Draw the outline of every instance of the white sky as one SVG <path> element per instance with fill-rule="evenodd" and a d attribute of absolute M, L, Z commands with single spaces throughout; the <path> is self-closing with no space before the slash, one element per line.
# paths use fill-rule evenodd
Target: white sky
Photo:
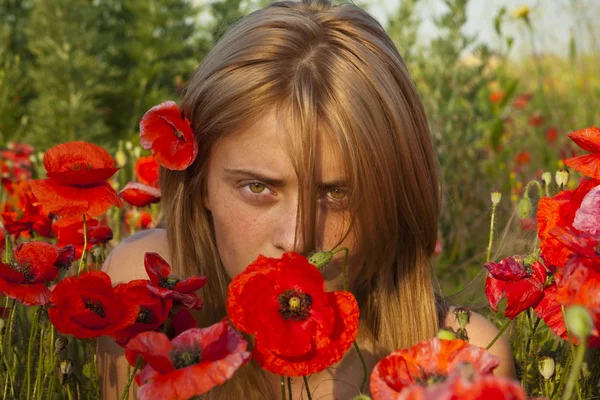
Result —
<path fill-rule="evenodd" d="M 600 0 L 470 0 L 468 8 L 468 19 L 465 29 L 468 34 L 477 34 L 478 38 L 494 47 L 498 47 L 498 39 L 494 30 L 494 19 L 499 9 L 504 5 L 508 10 L 508 21 L 502 26 L 505 32 L 515 37 L 515 44 L 511 56 L 517 57 L 524 54 L 531 54 L 531 44 L 527 31 L 522 23 L 516 23 L 509 13 L 515 8 L 524 4 L 528 5 L 531 10 L 530 18 L 536 32 L 535 39 L 536 52 L 550 52 L 564 55 L 568 54 L 569 39 L 571 34 L 575 35 L 578 51 L 591 51 L 600 52 Z M 422 37 L 425 41 L 435 36 L 437 32 L 432 20 L 434 16 L 444 12 L 446 8 L 443 0 L 420 0 L 419 8 L 423 19 L 421 30 Z M 392 14 L 402 0 L 372 0 L 367 8 L 384 26 L 388 25 L 384 16 Z M 209 0 L 195 0 L 195 2 L 202 4 Z"/>

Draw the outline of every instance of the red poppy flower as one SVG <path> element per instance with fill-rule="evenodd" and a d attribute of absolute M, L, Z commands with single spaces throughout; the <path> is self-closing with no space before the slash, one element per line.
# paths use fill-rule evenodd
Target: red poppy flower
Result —
<path fill-rule="evenodd" d="M 587 155 L 571 158 L 564 160 L 565 165 L 579 172 L 583 175 L 597 179 L 600 179 L 600 168 L 597 167 L 600 165 L 600 128 L 595 126 L 569 133 L 569 137 L 581 148 L 592 153 Z"/>
<path fill-rule="evenodd" d="M 141 207 L 154 203 L 158 203 L 160 201 L 161 193 L 160 189 L 151 186 L 136 182 L 128 182 L 124 188 L 119 193 L 120 197 L 132 206 Z"/>
<path fill-rule="evenodd" d="M 552 127 L 548 128 L 545 134 L 546 141 L 549 143 L 553 143 L 556 139 L 558 136 L 558 131 L 556 127 Z"/>
<path fill-rule="evenodd" d="M 496 104 L 500 102 L 506 95 L 507 94 L 503 91 L 495 91 L 497 92 L 492 92 L 489 97 L 489 99 L 492 104 Z"/>
<path fill-rule="evenodd" d="M 0 263 L 0 292 L 10 298 L 15 299 L 28 306 L 44 305 L 50 300 L 50 293 L 46 282 L 54 280 L 59 276 L 60 267 L 69 266 L 73 259 L 74 251 L 73 246 L 68 246 L 62 249 L 45 242 L 25 242 L 16 247 L 14 251 L 14 261 L 10 264 Z"/>
<path fill-rule="evenodd" d="M 536 112 L 532 114 L 529 119 L 529 125 L 533 127 L 537 127 L 542 125 L 544 123 L 544 119 L 541 114 L 540 112 Z"/>
<path fill-rule="evenodd" d="M 150 186 L 157 187 L 159 186 L 159 165 L 156 161 L 153 156 L 145 156 L 139 158 L 136 162 L 134 167 L 136 176 L 139 182 Z"/>
<path fill-rule="evenodd" d="M 522 94 L 521 94 L 515 99 L 513 103 L 513 107 L 517 109 L 524 109 L 528 104 L 532 98 L 534 96 L 530 93 L 524 93 Z"/>
<path fill-rule="evenodd" d="M 146 252 L 144 258 L 144 263 L 146 271 L 151 281 L 150 290 L 162 297 L 172 299 L 188 308 L 200 309 L 202 306 L 202 301 L 194 292 L 203 287 L 207 281 L 207 276 L 195 276 L 182 280 L 172 274 L 171 266 L 157 253 L 151 252 Z"/>
<path fill-rule="evenodd" d="M 80 277 L 66 277 L 57 284 L 51 293 L 50 300 L 53 306 L 49 308 L 48 312 L 51 323 L 63 334 L 71 334 L 78 338 L 92 338 L 114 334 L 135 323 L 139 315 L 140 307 L 128 298 L 116 295 L 109 276 L 100 270 L 83 273 Z"/>
<path fill-rule="evenodd" d="M 565 265 L 568 259 L 574 254 L 573 250 L 558 239 L 550 234 L 551 230 L 556 227 L 563 228 L 573 228 L 573 224 L 576 214 L 580 207 L 586 195 L 594 188 L 600 185 L 600 180 L 583 178 L 580 182 L 578 187 L 573 190 L 565 190 L 560 192 L 552 198 L 545 197 L 541 198 L 538 204 L 537 218 L 538 222 L 538 236 L 540 240 L 540 248 L 544 255 L 545 260 L 559 268 Z"/>
<path fill-rule="evenodd" d="M 476 373 L 483 375 L 491 375 L 493 370 L 499 365 L 499 359 L 484 349 L 470 344 L 459 339 L 451 340 L 443 340 L 435 338 L 414 344 L 411 348 L 397 350 L 380 360 L 375 366 L 370 377 L 370 389 L 373 400 L 406 398 L 404 391 L 411 392 L 418 386 L 437 383 L 447 378 L 453 371 L 466 363 L 471 364 Z"/>
<path fill-rule="evenodd" d="M 489 262 L 485 263 L 485 267 L 489 272 L 486 281 L 485 288 L 485 292 L 492 309 L 497 312 L 499 303 L 504 294 L 507 300 L 506 308 L 504 314 L 507 318 L 512 319 L 525 310 L 530 307 L 534 307 L 541 299 L 543 295 L 544 285 L 546 278 L 546 268 L 539 262 L 535 262 L 530 266 L 524 264 L 523 256 L 512 256 L 504 259 L 499 263 Z"/>
<path fill-rule="evenodd" d="M 241 273 L 234 277 L 228 288 L 227 303 L 228 314 L 234 326 L 244 332 L 255 335 L 255 346 L 253 350 L 253 356 L 260 366 L 279 375 L 290 376 L 301 376 L 318 372 L 339 361 L 355 340 L 358 328 L 359 311 L 357 301 L 351 293 L 345 291 L 325 292 L 323 277 L 316 267 L 308 262 L 306 258 L 296 253 L 286 253 L 279 259 L 260 256 Z"/>
<path fill-rule="evenodd" d="M 34 148 L 33 146 L 26 144 L 22 144 L 17 142 L 13 142 L 8 148 L 7 150 L 1 150 L 0 155 L 4 160 L 9 160 L 18 165 L 24 167 L 31 167 L 32 163 L 31 164 L 30 156 L 33 154 Z"/>
<path fill-rule="evenodd" d="M 556 300 L 557 289 L 556 284 L 553 283 L 545 288 L 543 297 L 539 303 L 535 306 L 534 311 L 556 335 L 566 340 L 568 339 L 568 336 L 562 312 L 561 304 Z"/>
<path fill-rule="evenodd" d="M 124 218 L 126 231 L 129 232 L 133 229 L 133 230 L 148 229 L 153 227 L 152 215 L 148 211 L 135 209 L 133 210 L 129 209 L 125 214 Z"/>
<path fill-rule="evenodd" d="M 64 217 L 81 218 L 83 214 L 93 217 L 103 214 L 112 206 L 121 206 L 122 202 L 115 191 L 107 181 L 118 169 L 111 155 L 99 146 L 82 141 L 76 141 L 58 145 L 48 150 L 44 156 L 44 164 L 47 174 L 47 179 L 31 181 L 32 190 L 36 197 L 46 208 L 50 212 Z"/>
<path fill-rule="evenodd" d="M 190 312 L 186 309 L 180 307 L 171 318 L 168 322 L 168 326 L 165 322 L 165 334 L 171 339 L 179 335 L 185 331 L 193 328 L 197 328 L 197 322 Z"/>
<path fill-rule="evenodd" d="M 11 197 L 8 210 L 5 203 L 5 212 L 0 214 L 3 220 L 4 225 L 8 233 L 15 236 L 15 240 L 23 234 L 28 235 L 31 230 L 35 230 L 39 236 L 49 237 L 51 233 L 51 221 L 49 216 L 39 201 L 34 196 L 28 181 L 21 181 L 11 186 L 10 193 Z"/>
<path fill-rule="evenodd" d="M 523 219 L 520 219 L 520 225 L 523 230 L 527 232 L 531 232 L 536 231 L 537 227 L 537 222 L 536 218 L 532 217 L 527 217 Z"/>
<path fill-rule="evenodd" d="M 154 157 L 157 162 L 167 168 L 173 170 L 184 170 L 195 160 L 198 150 L 198 144 L 191 127 L 190 122 L 182 113 L 175 102 L 171 101 L 167 101 L 153 107 L 145 113 L 140 123 L 140 143 L 143 148 L 147 150 L 151 150 Z"/>
<path fill-rule="evenodd" d="M 67 244 L 71 244 L 75 246 L 76 252 L 76 258 L 81 258 L 83 251 L 83 246 L 85 242 L 83 231 L 83 221 L 62 218 L 55 221 L 53 225 L 53 230 L 57 237 L 57 242 L 59 246 Z M 91 251 L 93 245 L 102 243 L 106 243 L 113 239 L 113 233 L 110 227 L 104 225 L 100 225 L 98 220 L 93 219 L 86 220 L 87 242 L 87 246 L 86 251 Z"/>
<path fill-rule="evenodd" d="M 148 289 L 149 280 L 133 280 L 127 283 L 120 284 L 115 287 L 115 295 L 130 299 L 126 300 L 141 306 L 135 323 L 113 334 L 117 344 L 124 347 L 131 338 L 142 332 L 154 330 L 163 324 L 168 316 L 172 306 L 172 300 L 162 298 Z"/>
<path fill-rule="evenodd" d="M 222 321 L 207 328 L 196 328 L 185 331 L 170 341 L 165 334 L 157 332 L 144 332 L 130 340 L 126 347 L 126 358 L 133 367 L 140 356 L 147 364 L 135 378 L 139 386 L 136 397 L 141 400 L 150 399 L 186 399 L 203 394 L 231 378 L 236 371 L 250 359 L 250 353 L 246 352 L 247 344 L 242 335 L 232 329 L 225 317 Z"/>
<path fill-rule="evenodd" d="M 529 163 L 531 159 L 530 153 L 526 151 L 525 151 L 518 153 L 515 160 L 518 165 L 524 165 L 529 164 Z"/>

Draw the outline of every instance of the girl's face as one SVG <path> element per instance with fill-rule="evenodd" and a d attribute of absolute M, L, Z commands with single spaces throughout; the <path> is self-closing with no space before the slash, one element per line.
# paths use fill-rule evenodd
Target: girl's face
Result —
<path fill-rule="evenodd" d="M 220 257 L 228 275 L 232 277 L 241 272 L 261 254 L 268 257 L 279 257 L 285 252 L 294 251 L 306 255 L 314 249 L 305 248 L 301 242 L 298 248 L 294 248 L 299 189 L 299 183 L 285 145 L 286 135 L 272 112 L 256 124 L 242 132 L 229 135 L 219 141 L 212 149 L 207 174 L 207 195 L 203 202 L 212 215 L 217 246 Z M 347 207 L 349 190 L 346 177 L 342 174 L 342 163 L 338 153 L 326 134 L 317 145 L 316 174 L 318 180 L 316 242 L 317 249 L 332 250 L 349 228 L 350 216 Z M 328 290 L 341 289 L 341 257 L 344 252 L 340 252 L 333 263 L 325 269 L 324 274 Z M 341 245 L 351 249 L 355 247 L 355 238 L 351 231 Z"/>

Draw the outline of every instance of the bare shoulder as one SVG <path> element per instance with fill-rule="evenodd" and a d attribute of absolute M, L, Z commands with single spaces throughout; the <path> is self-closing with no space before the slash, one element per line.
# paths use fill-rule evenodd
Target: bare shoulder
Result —
<path fill-rule="evenodd" d="M 147 279 L 147 275 L 144 267 L 144 256 L 146 252 L 156 252 L 168 262 L 169 262 L 168 246 L 166 230 L 162 229 L 149 229 L 137 233 L 121 241 L 109 254 L 101 269 L 110 276 L 114 284 L 125 282 L 136 279 Z"/>
<path fill-rule="evenodd" d="M 487 319 L 478 313 L 471 312 L 470 320 L 466 327 L 467 333 L 471 344 L 484 348 L 495 338 L 499 331 L 499 329 Z M 505 376 L 512 378 L 516 378 L 516 373 L 514 361 L 511 350 L 510 344 L 503 334 L 489 350 L 489 351 L 500 359 L 500 364 L 494 371 L 495 375 Z M 453 312 L 456 307 L 451 306 L 445 321 L 446 325 L 456 330 L 459 328 Z"/>

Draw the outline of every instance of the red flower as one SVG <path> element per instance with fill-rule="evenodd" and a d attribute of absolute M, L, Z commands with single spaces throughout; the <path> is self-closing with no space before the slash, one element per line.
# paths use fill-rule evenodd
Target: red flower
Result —
<path fill-rule="evenodd" d="M 546 278 L 546 268 L 539 262 L 534 262 L 531 266 L 525 265 L 522 256 L 512 256 L 502 260 L 500 263 L 488 262 L 485 265 L 489 272 L 486 281 L 485 288 L 485 292 L 491 307 L 496 313 L 498 309 L 498 305 L 504 294 L 507 300 L 506 308 L 504 314 L 507 318 L 512 319 L 525 310 L 530 307 L 534 307 L 541 299 L 543 295 L 544 285 Z"/>
<path fill-rule="evenodd" d="M 375 365 L 370 378 L 370 389 L 373 400 L 381 400 L 407 398 L 420 398 L 410 396 L 410 393 L 421 388 L 425 385 L 439 382 L 466 363 L 471 364 L 476 373 L 484 375 L 491 375 L 493 370 L 499 365 L 499 359 L 484 349 L 470 344 L 459 339 L 450 340 L 432 339 L 420 342 L 410 348 L 397 350 L 382 359 Z M 435 398 L 430 396 L 425 398 Z"/>
<path fill-rule="evenodd" d="M 0 155 L 3 159 L 11 161 L 17 165 L 23 167 L 31 167 L 32 163 L 29 157 L 33 154 L 34 149 L 33 146 L 16 142 L 13 142 L 9 149 L 0 151 Z"/>
<path fill-rule="evenodd" d="M 492 92 L 489 97 L 489 99 L 492 104 L 496 104 L 500 102 L 506 95 L 507 94 L 503 91 L 495 91 L 497 92 Z"/>
<path fill-rule="evenodd" d="M 160 201 L 161 193 L 160 189 L 151 186 L 136 182 L 128 182 L 124 188 L 119 193 L 123 200 L 133 206 L 142 207 L 153 203 L 157 203 Z"/>
<path fill-rule="evenodd" d="M 140 123 L 140 143 L 143 148 L 147 150 L 151 150 L 154 157 L 157 162 L 167 168 L 173 170 L 184 170 L 195 160 L 198 150 L 198 143 L 190 126 L 190 122 L 179 109 L 176 103 L 172 101 L 167 101 L 151 108 L 143 117 Z"/>
<path fill-rule="evenodd" d="M 535 218 L 531 217 L 527 217 L 523 219 L 520 219 L 520 225 L 523 230 L 527 232 L 529 232 L 536 231 L 537 227 L 537 221 Z"/>
<path fill-rule="evenodd" d="M 53 290 L 50 299 L 53 307 L 49 308 L 48 312 L 51 323 L 63 334 L 71 334 L 78 338 L 91 338 L 114 334 L 135 323 L 141 307 L 129 299 L 116 295 L 109 276 L 100 270 L 83 273 L 80 277 L 67 277 L 60 281 Z"/>
<path fill-rule="evenodd" d="M 44 305 L 49 301 L 50 293 L 46 282 L 54 280 L 58 277 L 61 267 L 69 267 L 73 259 L 74 251 L 73 246 L 68 246 L 62 249 L 45 242 L 26 242 L 15 248 L 14 255 L 15 261 L 10 264 L 0 263 L 0 292 L 10 298 L 15 299 L 28 306 Z"/>
<path fill-rule="evenodd" d="M 126 348 L 126 358 L 133 367 L 140 356 L 147 364 L 135 378 L 139 386 L 136 397 L 141 400 L 150 399 L 186 399 L 203 394 L 231 378 L 237 369 L 249 360 L 251 354 L 246 351 L 247 343 L 240 334 L 230 327 L 225 317 L 222 321 L 204 329 L 194 328 L 184 332 L 170 341 L 165 334 L 157 332 L 143 332 L 129 341 Z"/>
<path fill-rule="evenodd" d="M 21 181 L 16 184 L 11 185 L 10 192 L 12 198 L 10 202 L 12 211 L 8 211 L 5 204 L 5 212 L 0 214 L 3 220 L 3 223 L 8 233 L 15 236 L 15 240 L 22 234 L 29 235 L 31 230 L 35 230 L 39 236 L 49 237 L 51 232 L 51 221 L 48 214 L 43 208 L 41 204 L 34 196 L 28 181 Z"/>
<path fill-rule="evenodd" d="M 543 298 L 534 309 L 535 312 L 557 336 L 567 340 L 568 336 L 562 312 L 561 304 L 556 300 L 557 288 L 554 283 L 545 288 Z"/>
<path fill-rule="evenodd" d="M 520 95 L 514 100 L 513 105 L 513 107 L 517 109 L 524 109 L 532 98 L 534 96 L 530 93 L 524 93 Z"/>
<path fill-rule="evenodd" d="M 549 127 L 545 134 L 546 139 L 548 143 L 553 143 L 556 139 L 558 135 L 558 131 L 556 127 Z"/>
<path fill-rule="evenodd" d="M 124 329 L 113 334 L 117 344 L 124 347 L 131 338 L 142 332 L 154 330 L 163 324 L 168 316 L 172 306 L 172 300 L 162 298 L 148 289 L 149 280 L 134 280 L 127 283 L 119 284 L 114 288 L 116 296 L 126 298 L 131 302 L 140 306 L 140 309 L 135 323 L 124 328 Z"/>
<path fill-rule="evenodd" d="M 153 156 L 145 156 L 139 158 L 136 162 L 134 167 L 136 176 L 139 182 L 150 186 L 157 187 L 159 186 L 159 165 L 156 161 Z"/>
<path fill-rule="evenodd" d="M 552 198 L 545 197 L 541 198 L 538 204 L 537 218 L 538 222 L 538 236 L 540 240 L 540 248 L 544 255 L 545 260 L 559 268 L 565 265 L 566 261 L 574 254 L 573 250 L 554 236 L 549 233 L 554 227 L 565 228 L 573 228 L 575 217 L 586 195 L 594 188 L 600 185 L 600 181 L 593 179 L 587 179 L 583 178 L 576 189 L 562 191 Z"/>
<path fill-rule="evenodd" d="M 279 259 L 265 257 L 261 255 L 241 273 L 234 277 L 228 288 L 227 304 L 228 314 L 233 324 L 243 332 L 255 335 L 255 346 L 253 350 L 253 356 L 260 366 L 279 375 L 290 376 L 300 376 L 318 372 L 339 361 L 354 341 L 357 335 L 359 314 L 358 304 L 352 294 L 345 291 L 325 292 L 324 280 L 320 272 L 301 255 L 289 252 L 285 254 Z"/>
<path fill-rule="evenodd" d="M 146 271 L 151 281 L 150 290 L 162 297 L 172 299 L 188 308 L 200 309 L 202 306 L 202 301 L 194 292 L 204 286 L 207 281 L 206 275 L 201 277 L 197 276 L 190 277 L 184 280 L 181 280 L 172 274 L 171 267 L 158 253 L 150 252 L 146 252 L 144 258 L 144 263 Z"/>
<path fill-rule="evenodd" d="M 523 151 L 518 154 L 517 155 L 515 160 L 518 165 L 524 165 L 529 164 L 529 163 L 531 159 L 530 153 L 526 151 Z"/>
<path fill-rule="evenodd" d="M 80 258 L 83 253 L 83 246 L 85 242 L 83 231 L 83 221 L 62 218 L 55 221 L 53 225 L 53 230 L 57 237 L 59 246 L 67 244 L 71 244 L 75 246 L 76 252 L 76 258 Z M 91 251 L 93 245 L 102 243 L 106 243 L 113 239 L 113 233 L 111 228 L 105 225 L 100 225 L 98 220 L 93 219 L 86 220 L 87 242 L 87 246 L 86 251 Z"/>
<path fill-rule="evenodd" d="M 49 212 L 66 217 L 81 218 L 83 214 L 93 217 L 103 214 L 112 206 L 121 206 L 122 203 L 117 194 L 107 181 L 117 170 L 114 159 L 102 148 L 96 145 L 81 141 L 76 141 L 58 145 L 48 150 L 44 156 L 44 163 L 47 173 L 47 179 L 31 181 L 32 189 L 37 199 L 46 207 Z"/>
<path fill-rule="evenodd" d="M 569 137 L 581 148 L 592 153 L 587 155 L 571 158 L 564 160 L 565 165 L 576 170 L 585 176 L 592 177 L 596 179 L 600 179 L 600 168 L 597 167 L 600 165 L 600 128 L 594 126 L 592 127 L 569 133 Z"/>
<path fill-rule="evenodd" d="M 542 125 L 544 121 L 544 119 L 541 114 L 542 113 L 536 112 L 532 114 L 529 119 L 529 125 L 533 127 L 537 127 Z"/>
<path fill-rule="evenodd" d="M 171 339 L 179 335 L 185 331 L 193 328 L 197 328 L 197 322 L 192 315 L 187 309 L 180 308 L 172 317 L 168 325 L 165 326 L 166 330 L 166 335 Z"/>
<path fill-rule="evenodd" d="M 153 227 L 152 215 L 148 212 L 144 210 L 133 210 L 129 209 L 125 214 L 124 218 L 126 231 L 130 232 L 131 230 L 148 229 Z"/>

